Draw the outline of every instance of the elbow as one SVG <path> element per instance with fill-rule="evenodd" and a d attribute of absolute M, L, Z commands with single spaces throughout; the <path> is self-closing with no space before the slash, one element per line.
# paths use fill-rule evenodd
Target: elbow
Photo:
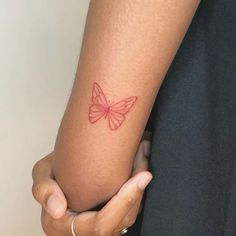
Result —
<path fill-rule="evenodd" d="M 67 200 L 68 205 L 69 209 L 70 209 L 76 212 L 82 212 L 90 210 L 98 210 L 114 196 L 118 192 L 121 187 L 127 180 L 129 176 L 120 178 L 123 175 L 109 176 L 104 176 L 98 178 L 99 174 L 91 176 L 92 175 L 86 176 L 74 176 L 70 174 L 69 176 L 64 176 L 60 173 L 55 175 L 56 180 L 63 191 Z"/>
<path fill-rule="evenodd" d="M 98 210 L 100 207 L 105 205 L 119 190 L 122 185 L 123 184 L 118 184 L 115 180 L 114 182 L 106 179 L 106 180 L 102 179 L 98 179 L 93 182 L 94 183 L 89 183 L 89 184 L 85 182 L 81 189 L 77 189 L 76 197 L 73 199 L 71 198 L 68 202 L 68 206 L 72 208 L 72 209 L 76 209 L 77 212 L 81 212 L 91 210 Z"/>

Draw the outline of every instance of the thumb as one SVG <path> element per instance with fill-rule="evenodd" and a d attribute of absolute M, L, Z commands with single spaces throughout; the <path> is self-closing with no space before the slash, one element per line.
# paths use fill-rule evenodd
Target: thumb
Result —
<path fill-rule="evenodd" d="M 152 179 L 153 177 L 150 171 L 144 170 L 146 171 L 142 171 L 137 174 L 129 179 L 121 188 L 118 193 L 118 194 L 124 192 L 130 192 L 134 191 L 135 193 L 134 189 L 136 189 L 138 193 L 138 189 L 139 190 L 143 191 Z"/>
<path fill-rule="evenodd" d="M 57 219 L 61 217 L 65 214 L 67 207 L 67 202 L 65 197 L 62 191 L 57 183 L 53 180 L 52 175 L 52 159 L 53 153 L 51 153 L 45 157 L 37 162 L 34 166 L 32 172 L 33 181 L 32 192 L 34 197 L 44 208 L 53 218 Z"/>
<path fill-rule="evenodd" d="M 144 140 L 140 142 L 136 155 L 134 159 L 132 175 L 133 176 L 142 171 L 148 170 L 148 158 L 150 153 L 151 143 L 151 142 L 147 140 Z"/>
<path fill-rule="evenodd" d="M 50 179 L 46 179 L 40 181 L 33 184 L 32 191 L 34 197 L 44 208 L 48 213 L 50 215 L 55 219 L 61 218 L 65 213 L 67 208 L 67 202 L 64 195 L 62 191 L 54 180 Z"/>
<path fill-rule="evenodd" d="M 152 174 L 151 173 L 147 171 L 143 171 L 132 177 L 122 186 L 118 192 L 105 206 L 99 213 L 99 214 L 103 219 L 108 218 L 105 216 L 109 216 L 109 224 L 118 225 L 122 219 L 126 216 L 130 209 L 134 206 L 136 202 L 143 193 L 144 189 L 148 185 L 152 178 Z"/>

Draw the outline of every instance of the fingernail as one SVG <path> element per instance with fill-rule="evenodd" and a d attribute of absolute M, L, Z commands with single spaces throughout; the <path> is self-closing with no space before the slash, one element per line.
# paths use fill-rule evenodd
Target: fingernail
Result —
<path fill-rule="evenodd" d="M 46 208 L 47 208 L 48 213 L 52 215 L 53 217 L 57 217 L 58 216 L 58 212 L 59 213 L 63 210 L 61 204 L 61 202 L 58 196 L 56 195 L 51 195 L 48 199 Z"/>
<path fill-rule="evenodd" d="M 153 178 L 151 174 L 148 175 L 142 176 L 141 176 L 138 182 L 138 187 L 142 190 L 144 190 L 148 184 L 149 184 L 152 179 Z"/>

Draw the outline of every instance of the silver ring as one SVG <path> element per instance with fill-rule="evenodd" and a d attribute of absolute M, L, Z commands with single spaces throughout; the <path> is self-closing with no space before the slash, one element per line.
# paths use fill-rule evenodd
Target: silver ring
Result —
<path fill-rule="evenodd" d="M 128 228 L 125 228 L 121 230 L 120 233 L 122 235 L 128 232 Z"/>
<path fill-rule="evenodd" d="M 74 229 L 75 228 L 74 225 L 77 215 L 75 215 L 72 221 L 71 226 L 71 232 L 73 236 L 77 236 Z"/>

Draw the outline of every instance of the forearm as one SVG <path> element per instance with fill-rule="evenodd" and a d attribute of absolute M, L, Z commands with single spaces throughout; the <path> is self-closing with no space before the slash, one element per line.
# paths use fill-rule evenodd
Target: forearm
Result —
<path fill-rule="evenodd" d="M 70 99 L 60 127 L 54 151 L 54 173 L 57 180 L 66 194 L 70 207 L 75 210 L 80 211 L 88 209 L 110 198 L 130 176 L 134 156 L 155 98 L 164 77 L 175 55 L 200 1 L 194 0 L 179 0 L 177 6 L 175 1 L 153 0 L 154 1 L 102 0 L 97 1 L 93 0 L 90 4 L 76 77 Z M 101 119 L 97 120 L 95 113 L 101 114 L 94 105 L 92 98 L 92 92 L 96 86 L 95 82 L 100 86 L 108 101 L 109 109 Z M 119 120 L 125 119 L 122 123 L 112 121 L 111 109 L 113 104 L 120 101 L 132 97 L 132 105 L 126 113 L 119 116 Z"/>

